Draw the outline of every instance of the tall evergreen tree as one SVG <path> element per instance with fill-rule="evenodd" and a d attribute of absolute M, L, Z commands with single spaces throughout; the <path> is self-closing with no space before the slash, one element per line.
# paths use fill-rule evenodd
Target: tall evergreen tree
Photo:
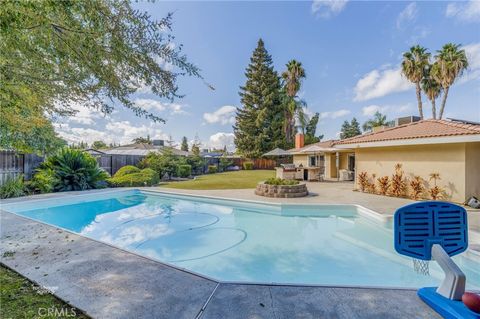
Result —
<path fill-rule="evenodd" d="M 344 139 L 356 136 L 361 134 L 360 125 L 356 118 L 353 118 L 349 124 L 349 122 L 345 120 L 343 124 L 342 124 L 340 136 L 341 139 Z"/>
<path fill-rule="evenodd" d="M 323 136 L 324 135 L 318 136 L 316 136 L 316 129 L 319 119 L 319 113 L 317 112 L 308 122 L 305 129 L 305 145 L 306 145 L 319 142 Z"/>
<path fill-rule="evenodd" d="M 189 150 L 188 145 L 187 137 L 185 135 L 182 139 L 181 146 L 181 150 L 183 151 L 187 151 Z"/>
<path fill-rule="evenodd" d="M 238 152 L 247 157 L 256 157 L 277 147 L 285 147 L 285 136 L 283 130 L 284 116 L 283 107 L 280 98 L 280 90 L 281 88 L 279 76 L 272 66 L 272 58 L 268 53 L 264 46 L 264 42 L 260 38 L 251 58 L 245 74 L 247 79 L 245 86 L 240 87 L 241 107 L 237 108 L 236 117 L 236 122 L 234 126 L 235 142 Z"/>

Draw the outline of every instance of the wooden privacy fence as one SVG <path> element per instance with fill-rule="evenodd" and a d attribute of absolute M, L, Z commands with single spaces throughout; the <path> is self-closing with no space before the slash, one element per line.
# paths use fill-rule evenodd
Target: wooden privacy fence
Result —
<path fill-rule="evenodd" d="M 106 171 L 111 175 L 113 175 L 122 167 L 127 165 L 131 165 L 135 166 L 146 156 L 136 155 L 128 155 L 106 154 L 102 154 L 100 155 L 93 155 L 96 159 L 99 166 Z"/>
<path fill-rule="evenodd" d="M 233 161 L 234 165 L 239 166 L 242 170 L 243 168 L 243 163 L 248 162 L 253 162 L 254 169 L 273 169 L 281 164 L 292 163 L 292 159 L 287 157 L 283 157 L 283 158 L 274 159 L 266 158 L 249 159 L 241 158 L 236 158 L 230 159 Z"/>
<path fill-rule="evenodd" d="M 35 169 L 43 162 L 44 158 L 40 156 L 33 154 L 21 154 L 11 150 L 0 150 L 0 185 L 3 185 L 7 180 L 18 177 L 18 176 L 23 174 L 24 178 L 27 180 L 31 178 L 33 174 Z"/>

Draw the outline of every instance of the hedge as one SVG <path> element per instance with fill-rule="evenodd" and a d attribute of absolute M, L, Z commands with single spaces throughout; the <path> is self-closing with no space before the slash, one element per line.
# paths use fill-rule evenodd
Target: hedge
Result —
<path fill-rule="evenodd" d="M 159 176 L 157 172 L 149 168 L 145 168 L 145 169 L 132 173 L 121 176 L 117 176 L 116 174 L 111 178 L 107 180 L 109 184 L 114 187 L 122 187 L 147 186 L 151 186 L 159 183 Z"/>
<path fill-rule="evenodd" d="M 254 163 L 252 162 L 244 162 L 243 165 L 243 169 L 246 170 L 253 170 L 254 166 Z"/>
<path fill-rule="evenodd" d="M 207 172 L 210 174 L 217 173 L 217 166 L 213 165 L 209 165 L 208 168 Z"/>
<path fill-rule="evenodd" d="M 185 165 L 178 165 L 177 170 L 177 176 L 180 177 L 185 178 L 191 176 L 192 172 L 192 166 L 187 164 L 183 164 Z"/>

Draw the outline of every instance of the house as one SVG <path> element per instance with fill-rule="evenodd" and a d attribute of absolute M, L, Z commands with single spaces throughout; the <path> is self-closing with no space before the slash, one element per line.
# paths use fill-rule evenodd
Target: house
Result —
<path fill-rule="evenodd" d="M 407 179 L 411 179 L 415 176 L 419 176 L 423 179 L 425 188 L 432 187 L 436 181 L 430 180 L 430 173 L 440 173 L 440 179 L 435 183 L 444 190 L 444 199 L 456 202 L 462 203 L 472 196 L 480 197 L 480 123 L 452 119 L 442 120 L 420 120 L 414 117 L 407 117 L 394 122 L 396 126 L 376 128 L 371 132 L 343 140 L 331 140 L 303 146 L 303 134 L 296 134 L 295 148 L 284 152 L 293 156 L 293 167 L 277 168 L 277 177 L 284 178 L 292 178 L 304 180 L 355 180 L 354 188 L 359 188 L 356 178 L 360 172 L 366 172 L 371 177 L 374 173 L 376 178 L 384 176 L 393 176 L 395 164 L 400 163 Z"/>
<path fill-rule="evenodd" d="M 355 154 L 356 173 L 365 172 L 369 174 L 374 174 L 378 177 L 393 175 L 395 163 L 400 163 L 407 177 L 419 176 L 424 179 L 427 187 L 432 186 L 428 176 L 432 173 L 440 173 L 440 179 L 436 184 L 445 190 L 445 199 L 456 202 L 462 203 L 472 196 L 480 196 L 480 123 L 456 120 L 435 120 L 431 119 L 413 122 L 406 124 L 379 130 L 351 138 L 334 142 L 334 147 L 340 149 L 353 150 Z"/>
<path fill-rule="evenodd" d="M 324 141 L 304 146 L 304 134 L 298 133 L 295 138 L 295 148 L 288 150 L 287 153 L 293 156 L 293 162 L 296 168 L 295 178 L 303 180 L 353 180 L 353 173 L 355 166 L 355 155 L 353 151 L 346 148 L 339 149 L 335 147 L 335 140 Z M 279 168 L 277 171 L 281 175 L 283 169 Z"/>

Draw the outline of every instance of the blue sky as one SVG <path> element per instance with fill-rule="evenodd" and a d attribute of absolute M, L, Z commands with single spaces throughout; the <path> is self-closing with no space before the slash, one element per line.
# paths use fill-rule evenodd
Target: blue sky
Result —
<path fill-rule="evenodd" d="M 125 143 L 137 136 L 149 135 L 155 138 L 169 138 L 178 141 L 185 135 L 191 141 L 197 133 L 205 147 L 233 147 L 232 124 L 234 120 L 234 107 L 239 106 L 239 86 L 245 83 L 244 71 L 259 38 L 263 39 L 278 72 L 282 72 L 289 59 L 301 60 L 307 73 L 300 94 L 308 104 L 307 112 L 322 114 L 316 133 L 325 134 L 325 138 L 336 138 L 343 121 L 356 117 L 362 124 L 378 109 L 391 119 L 406 115 L 418 115 L 413 85 L 401 77 L 399 71 L 402 53 L 417 43 L 428 48 L 433 53 L 448 41 L 464 45 L 470 60 L 470 69 L 450 90 L 445 116 L 480 121 L 480 1 L 455 2 L 363 1 L 237 2 L 156 2 L 135 3 L 137 9 L 146 10 L 155 18 L 161 18 L 168 12 L 174 12 L 173 33 L 176 37 L 175 42 L 183 44 L 183 50 L 192 62 L 199 66 L 206 81 L 216 88 L 212 92 L 201 80 L 194 78 L 181 78 L 178 83 L 184 98 L 171 103 L 144 92 L 136 94 L 135 102 L 167 119 L 167 124 L 154 124 L 121 107 L 108 117 L 76 105 L 79 112 L 75 117 L 63 119 L 56 124 L 57 131 L 70 142 L 82 140 L 89 142 L 99 139 L 109 142 Z M 430 103 L 423 96 L 425 116 L 430 117 Z"/>

